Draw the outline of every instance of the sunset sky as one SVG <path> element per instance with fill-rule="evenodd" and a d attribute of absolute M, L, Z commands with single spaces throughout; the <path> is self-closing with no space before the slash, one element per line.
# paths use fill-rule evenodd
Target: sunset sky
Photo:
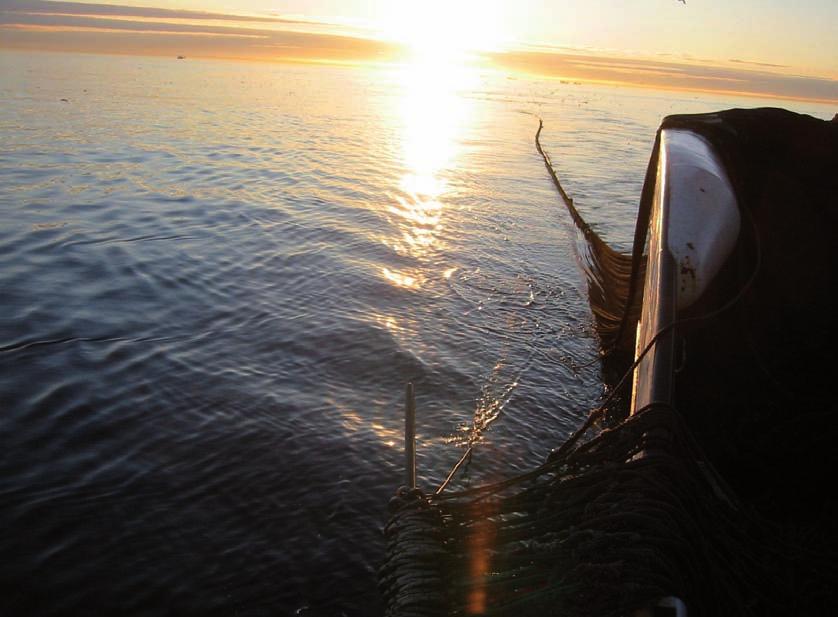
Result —
<path fill-rule="evenodd" d="M 575 80 L 838 101 L 838 3 L 834 0 L 801 0 L 795 3 L 778 0 L 687 0 L 686 4 L 675 0 L 448 0 L 405 1 L 401 0 L 198 0 L 98 2 L 54 2 L 43 0 L 0 0 L 0 47 L 34 50 L 101 52 L 265 60 L 358 63 L 399 61 L 411 56 L 428 56 L 444 62 L 474 56 L 505 70 Z"/>

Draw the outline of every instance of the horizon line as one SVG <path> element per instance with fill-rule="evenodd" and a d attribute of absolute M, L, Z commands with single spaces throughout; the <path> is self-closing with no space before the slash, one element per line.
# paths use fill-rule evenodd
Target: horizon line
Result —
<path fill-rule="evenodd" d="M 408 46 L 325 21 L 306 20 L 293 17 L 244 15 L 131 6 L 43 0 L 0 0 L 0 49 L 148 56 L 178 56 L 224 60 L 346 65 L 377 65 L 402 63 L 408 52 Z M 733 58 L 723 61 L 673 57 L 657 54 L 657 58 L 562 46 L 524 44 L 503 50 L 471 52 L 489 65 L 508 74 L 640 88 L 804 101 L 826 104 L 838 103 L 838 79 L 821 75 L 794 74 L 794 67 Z"/>

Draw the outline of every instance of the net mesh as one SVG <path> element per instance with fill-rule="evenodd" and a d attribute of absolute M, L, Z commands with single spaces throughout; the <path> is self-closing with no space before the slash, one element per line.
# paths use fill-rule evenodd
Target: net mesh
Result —
<path fill-rule="evenodd" d="M 379 574 L 388 616 L 450 615 L 553 615 L 594 616 L 627 615 L 673 594 L 686 602 L 692 615 L 798 614 L 801 607 L 827 606 L 830 584 L 838 572 L 833 562 L 781 528 L 764 521 L 739 501 L 709 464 L 676 412 L 667 406 L 654 405 L 608 428 L 594 426 L 586 437 L 536 469 L 508 481 L 464 491 L 432 495 L 401 489 L 390 503 L 391 518 L 386 527 L 387 559 Z"/>

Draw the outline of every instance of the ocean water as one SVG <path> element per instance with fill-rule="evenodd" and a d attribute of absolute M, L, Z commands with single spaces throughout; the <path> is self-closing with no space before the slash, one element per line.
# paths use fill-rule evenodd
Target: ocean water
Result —
<path fill-rule="evenodd" d="M 387 501 L 404 479 L 402 436 L 405 382 L 417 385 L 418 481 L 426 490 L 438 486 L 468 444 L 476 444 L 471 462 L 454 483 L 458 488 L 509 476 L 539 463 L 604 394 L 577 235 L 532 144 L 540 115 L 546 124 L 541 139 L 583 216 L 612 246 L 629 248 L 638 197 L 655 130 L 664 115 L 764 104 L 750 99 L 586 86 L 439 66 L 366 69 L 131 57 L 1 52 L 0 65 L 0 615 L 375 615 L 381 608 L 375 585 Z M 807 103 L 774 103 L 829 119 L 834 110 Z"/>

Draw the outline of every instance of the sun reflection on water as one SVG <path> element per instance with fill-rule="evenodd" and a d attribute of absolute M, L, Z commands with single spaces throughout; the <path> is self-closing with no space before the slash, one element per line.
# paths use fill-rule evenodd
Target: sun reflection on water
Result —
<path fill-rule="evenodd" d="M 475 70 L 466 64 L 430 55 L 417 54 L 398 70 L 396 77 L 401 94 L 398 100 L 397 116 L 400 124 L 401 156 L 404 172 L 390 195 L 388 213 L 398 232 L 387 243 L 401 255 L 419 260 L 419 266 L 401 272 L 383 266 L 381 273 L 386 280 L 399 287 L 417 289 L 428 279 L 427 269 L 434 266 L 428 261 L 445 247 L 441 237 L 445 224 L 446 201 L 452 192 L 449 182 L 455 171 L 461 141 L 469 120 L 470 103 L 464 94 L 476 81 Z"/>
<path fill-rule="evenodd" d="M 410 275 L 397 272 L 383 266 L 381 270 L 383 277 L 396 286 L 413 289 L 419 288 L 421 279 L 415 277 Z"/>
<path fill-rule="evenodd" d="M 341 423 L 343 427 L 348 433 L 353 434 L 359 433 L 365 431 L 374 435 L 381 444 L 392 448 L 401 447 L 401 435 L 400 431 L 387 427 L 380 423 L 365 421 L 358 412 L 351 409 L 341 409 L 335 405 L 341 418 Z"/>

